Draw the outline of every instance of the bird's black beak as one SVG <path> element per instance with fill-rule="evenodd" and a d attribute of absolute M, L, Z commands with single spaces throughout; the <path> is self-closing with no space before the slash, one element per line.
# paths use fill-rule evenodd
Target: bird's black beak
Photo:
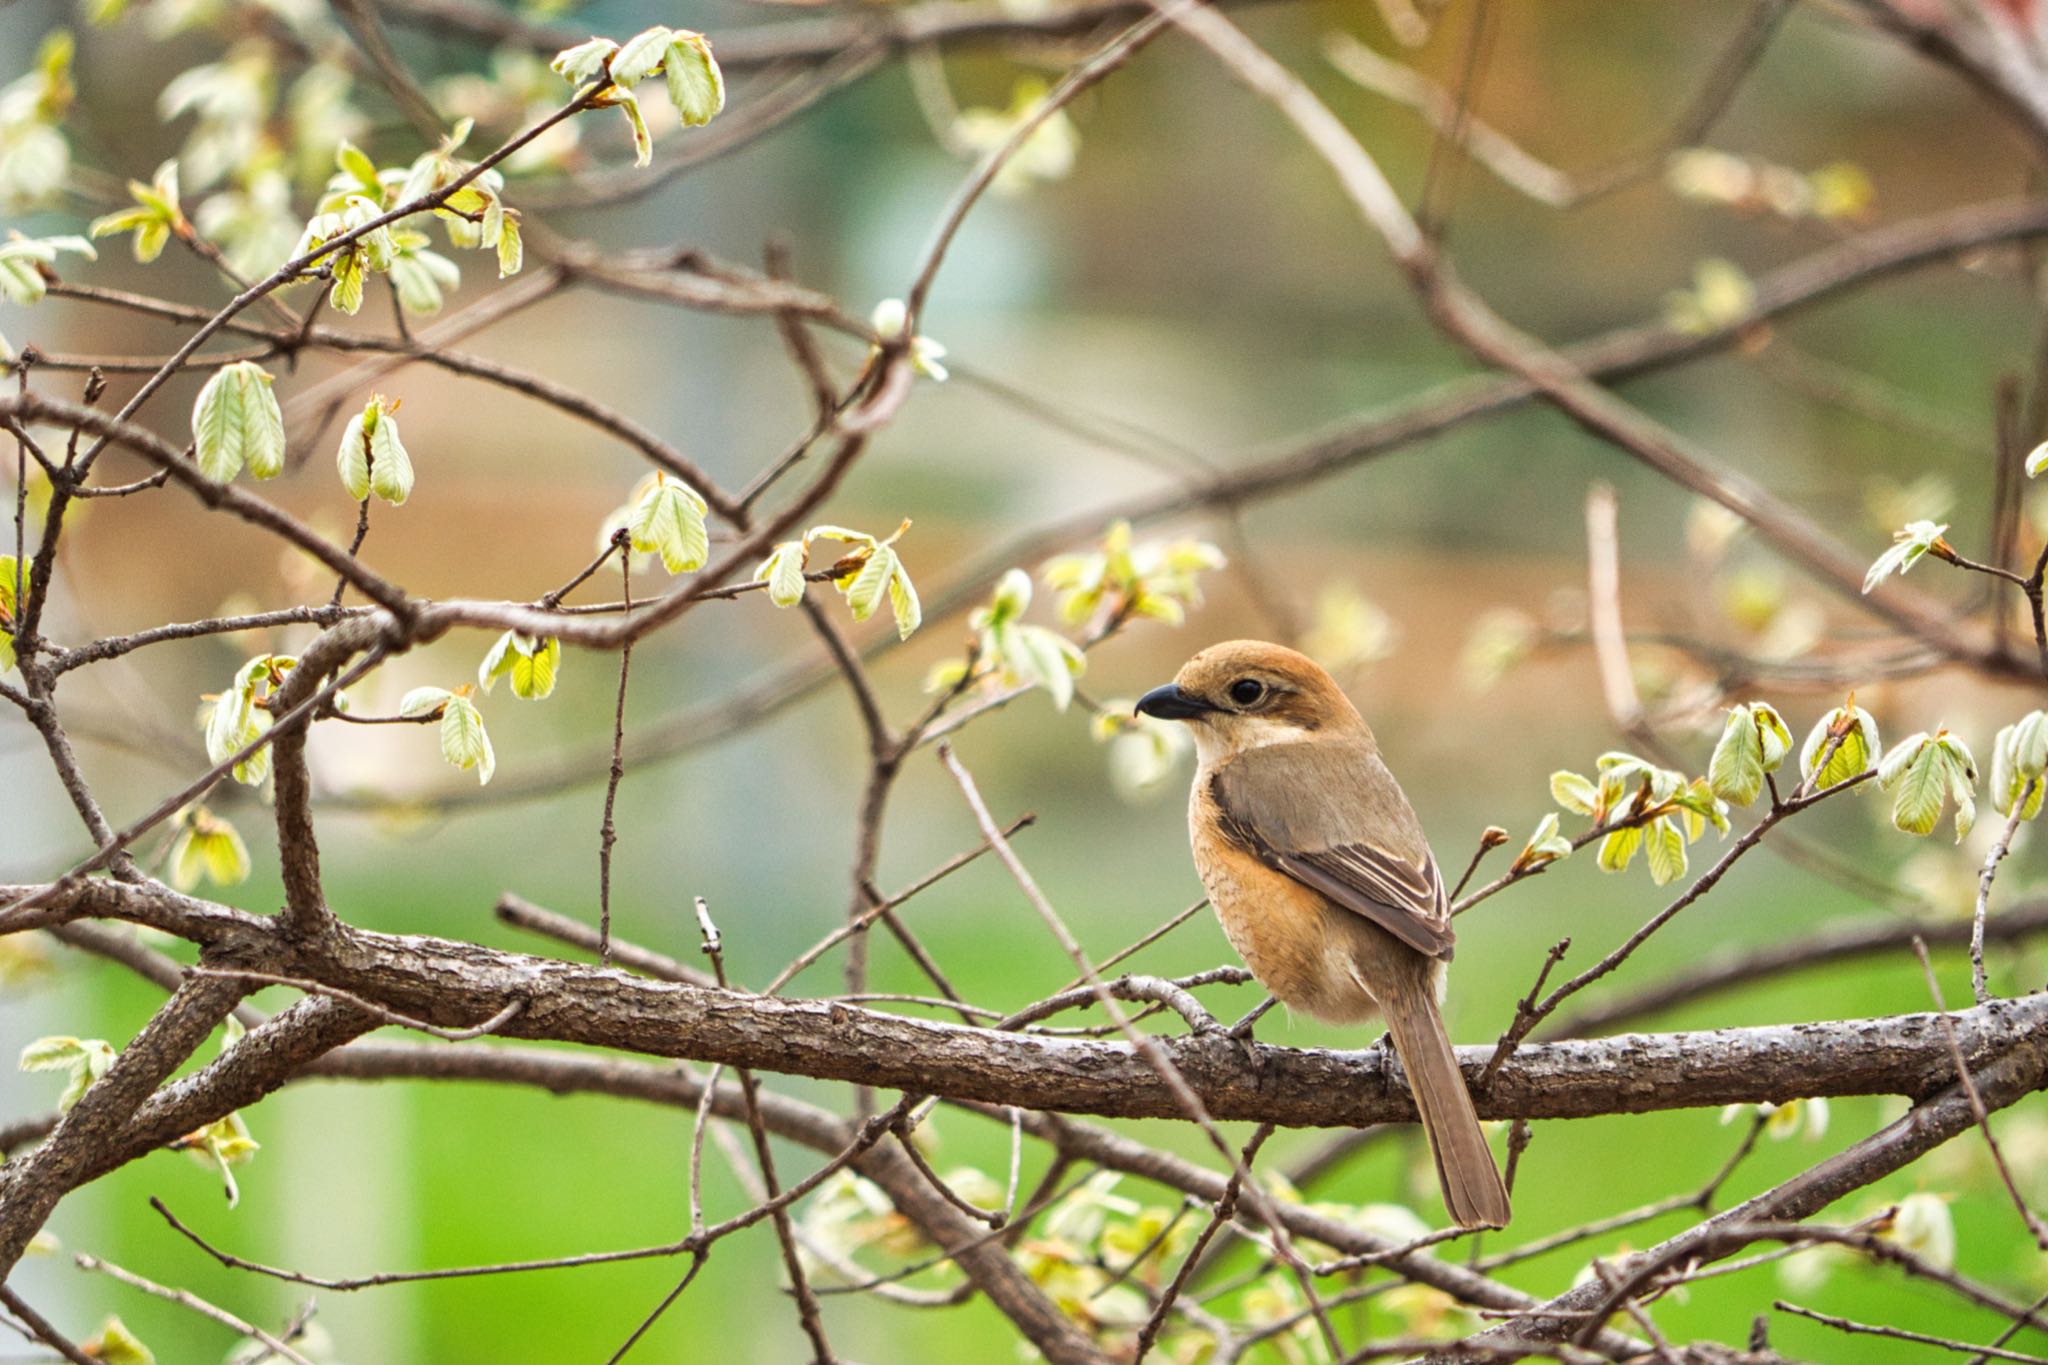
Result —
<path fill-rule="evenodd" d="M 1177 684 L 1168 684 L 1148 691 L 1136 704 L 1135 713 L 1168 720 L 1185 720 L 1198 717 L 1217 709 L 1187 694 Z"/>

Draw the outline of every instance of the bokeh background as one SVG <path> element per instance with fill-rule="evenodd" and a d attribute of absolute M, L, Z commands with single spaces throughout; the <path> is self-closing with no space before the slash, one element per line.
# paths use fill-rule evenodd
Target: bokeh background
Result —
<path fill-rule="evenodd" d="M 978 207 L 941 273 L 923 329 L 951 347 L 955 378 L 924 385 L 828 510 L 831 520 L 877 530 L 914 518 L 901 552 L 929 598 L 1018 533 L 1273 453 L 1324 425 L 1410 398 L 1470 367 L 1431 330 L 1316 158 L 1190 44 L 1169 36 L 1073 109 L 1080 150 L 1070 176 Z M 1490 822 L 1522 836 L 1550 806 L 1544 779 L 1616 744 L 1585 650 L 1551 641 L 1488 688 L 1473 685 L 1469 641 L 1496 608 L 1569 633 L 1583 618 L 1585 490 L 1597 478 L 1619 490 L 1629 624 L 1796 656 L 1818 631 L 1868 631 L 1869 622 L 1740 538 L 1711 566 L 1684 548 L 1690 500 L 1551 414 L 1529 409 L 1475 423 L 1274 499 L 1137 532 L 1211 539 L 1232 558 L 1183 628 L 1143 623 L 1096 651 L 1082 686 L 1096 700 L 1137 695 L 1202 645 L 1244 633 L 1299 640 L 1343 600 L 1359 623 L 1344 676 L 1454 870 Z M 246 1115 L 263 1146 L 230 1213 L 212 1173 L 174 1154 L 147 1158 L 65 1202 L 51 1225 L 67 1250 L 91 1251 L 274 1324 L 300 1291 L 212 1266 L 148 1212 L 150 1194 L 241 1255 L 333 1276 L 660 1243 L 684 1231 L 689 1116 L 617 1101 L 454 1086 L 304 1084 Z M 2034 178 L 2025 150 L 1961 84 L 1816 5 L 1796 8 L 1706 144 L 1805 174 L 1846 162 L 1872 187 L 1861 221 L 1699 201 L 1661 175 L 1569 213 L 1532 203 L 1472 166 L 1457 174 L 1449 241 L 1464 276 L 1514 321 L 1558 342 L 1657 316 L 1709 258 L 1755 275 L 1863 225 L 2025 191 Z M 1981 546 L 1989 510 L 1993 384 L 2031 363 L 2039 308 L 2008 257 L 1924 270 L 1800 315 L 1744 348 L 1627 385 L 1628 395 L 1876 555 L 1901 513 L 1954 522 L 1957 544 Z M 619 796 L 618 927 L 628 938 L 691 956 L 691 896 L 710 899 L 737 979 L 758 984 L 843 917 L 864 751 L 849 699 L 834 686 L 740 730 L 689 719 L 814 650 L 805 624 L 754 599 L 704 608 L 636 653 L 628 730 L 685 734 L 679 753 L 630 767 Z M 550 703 L 487 702 L 505 799 L 439 804 L 470 785 L 438 762 L 430 732 L 349 729 L 314 739 L 330 899 L 354 923 L 549 951 L 492 921 L 501 890 L 594 919 L 597 825 L 615 674 L 611 660 L 572 653 Z M 966 163 L 942 145 L 902 65 L 892 64 L 762 141 L 629 204 L 537 215 L 554 231 L 617 247 L 688 243 L 751 264 L 771 234 L 787 241 L 798 277 L 859 313 L 901 292 Z M 399 398 L 420 482 L 401 514 L 380 507 L 366 555 L 421 594 L 531 598 L 573 573 L 641 467 L 603 436 L 504 392 L 414 366 L 376 385 Z M 678 441 L 729 487 L 740 485 L 805 427 L 807 396 L 770 326 L 574 291 L 463 345 L 593 393 Z M 1119 795 L 1081 707 L 1060 715 L 1037 693 L 975 724 L 957 742 L 999 816 L 1038 814 L 1019 851 L 1098 957 L 1127 943 L 1199 894 L 1185 848 L 1182 766 L 1147 800 Z M 1539 155 L 1572 169 L 1648 144 L 1677 112 L 1744 7 L 1500 2 L 1477 108 Z M 667 1291 L 681 1267 L 660 1261 L 322 1295 L 319 1318 L 352 1362 L 597 1360 Z M 87 507 L 67 550 L 59 639 L 318 597 L 330 586 L 249 530 L 171 495 Z M 259 643 L 241 639 L 165 647 L 66 685 L 89 770 L 118 823 L 204 766 L 193 711 Z M 1603 877 L 1581 858 L 1465 919 L 1448 1014 L 1461 1041 L 1495 1037 L 1556 938 L 1589 963 L 1667 899 L 1641 870 Z M 1516 1234 L 1532 1235 L 1701 1183 L 1737 1141 L 1713 1111 L 1539 1125 L 1518 1177 Z M 221 50 L 205 30 L 160 41 L 136 18 L 89 34 L 67 5 L 21 0 L 0 10 L 8 77 L 53 26 L 81 30 L 76 156 L 114 177 L 145 176 L 185 135 L 153 110 L 164 81 Z M 1455 82 L 1468 6 L 1456 5 L 1428 46 L 1404 53 L 1364 3 L 1253 7 L 1243 22 L 1306 77 L 1412 194 L 1433 151 L 1416 115 L 1345 80 L 1323 54 L 1337 32 Z M 999 866 L 985 859 L 911 902 L 908 916 L 969 999 L 1012 1008 L 1060 986 L 1070 969 Z M 651 1360 L 792 1361 L 804 1352 L 766 1229 L 726 1244 L 637 1354 Z M 1900 914 L 1764 852 L 1644 950 L 1620 983 L 1644 985 L 1719 947 L 1796 935 L 1838 917 Z M 1950 1200 L 1963 1268 L 2031 1299 L 2048 1275 L 1970 1137 L 1853 1200 L 1848 1216 L 1923 1190 Z M 1667 1012 L 1654 1027 L 1695 1028 L 1890 1013 L 1929 1005 L 1916 963 L 1904 956 L 1820 971 Z M 49 968 L 0 985 L 0 1053 L 52 1032 L 126 1040 L 159 999 L 124 971 L 49 948 Z M 1846 798 L 1799 822 L 1805 835 L 1941 914 L 1966 915 L 1982 837 L 1958 849 L 1889 832 L 1879 800 Z M 47 878 L 87 848 L 25 724 L 0 718 L 0 881 Z M 1008 1325 L 984 1305 L 927 1313 L 836 1297 L 826 1320 L 845 1354 L 868 1361 L 1010 1359 Z M 24 1266 L 22 1292 L 81 1333 L 115 1310 L 167 1361 L 217 1360 L 232 1343 L 201 1319 L 73 1270 L 61 1256 Z M 911 764 L 885 827 L 880 883 L 899 887 L 977 839 L 957 792 L 928 753 Z M 2038 698 L 1941 675 L 1861 691 L 1889 735 L 1945 723 L 1979 747 Z M 1791 1295 L 1828 1311 L 1985 1340 L 1998 1324 L 1891 1274 L 1845 1265 Z M 58 352 L 128 355 L 169 350 L 175 331 L 58 300 L 0 311 L 0 334 Z M 1702 1284 L 1656 1310 L 1668 1331 L 1734 1340 L 1786 1285 L 1768 1268 Z M 1425 1151 L 1410 1139 L 1380 1144 L 1314 1193 L 1438 1214 Z M 1766 1142 L 1729 1187 L 1736 1197 L 1800 1170 L 1903 1108 L 1838 1100 L 1825 1136 Z M 789 18 L 771 7 L 594 3 L 562 22 L 619 37 L 655 21 L 722 31 Z M 1066 52 L 952 52 L 943 69 L 961 105 L 1003 108 L 1020 77 L 1058 72 Z M 408 687 L 467 679 L 487 640 L 461 637 L 392 663 L 354 696 L 385 712 Z M 145 272 L 113 244 L 69 277 L 211 302 L 215 283 L 175 252 Z M 925 671 L 963 644 L 954 615 L 874 663 L 889 712 L 914 715 Z M 337 534 L 353 517 L 327 466 L 334 435 L 292 430 L 312 457 L 271 495 Z M 942 1109 L 935 1161 L 1002 1175 L 1007 1133 Z M 1786 1352 L 1838 1360 L 1919 1360 L 1919 1347 L 1839 1338 L 1782 1318 L 1773 1337 Z M 2029 1101 L 1998 1120 L 2027 1188 L 2048 1194 L 2048 1113 Z M 1163 975 L 1229 960 L 1206 914 L 1136 961 Z M 426 74 L 488 73 L 487 51 L 398 28 L 401 54 Z M 252 842 L 257 874 L 222 899 L 263 910 L 279 897 L 263 811 L 224 805 Z M 1674 652 L 1637 651 L 1652 698 L 1695 696 L 1704 676 Z M 1547 1295 L 1582 1271 L 1588 1248 L 1535 1259 L 1505 1278 Z M 372 89 L 366 146 L 393 163 L 420 149 Z M 27 232 L 77 231 L 101 207 L 89 195 L 9 222 Z M 0 1115 L 46 1109 L 54 1081 L 0 1072 Z M 1266 1040 L 1359 1047 L 1371 1039 L 1271 1015 Z M 1764 689 L 1800 731 L 1837 698 L 1787 685 Z M 1998 951 L 1997 985 L 2038 987 L 2045 959 L 2031 949 Z M 922 988 L 900 951 L 876 943 L 877 988 Z M 1047 421 L 980 380 L 996 379 L 1117 440 Z M 2018 904 L 2039 869 L 2024 836 L 1998 894 Z M 713 1216 L 743 1200 L 717 1156 L 707 1158 Z M 585 151 L 615 161 L 624 143 L 608 119 L 584 130 Z M 148 411 L 174 433 L 193 389 L 178 384 Z M 1914 577 L 1968 605 L 1975 589 L 1930 564 Z M 1669 735 L 1702 767 L 1707 731 L 1675 724 Z M 836 958 L 799 980 L 813 994 L 840 989 Z M 1197 1153 L 1176 1125 L 1145 1124 L 1146 1140 Z M 1325 1135 L 1283 1133 L 1268 1158 L 1301 1153 Z M 1209 995 L 1226 1018 L 1258 1000 L 1241 988 Z M 832 1087 L 777 1079 L 787 1092 L 839 1105 Z M 496 287 L 471 262 L 457 307 Z M 1682 1225 L 1682 1214 L 1627 1233 L 1640 1246 Z M 1967 998 L 1966 968 L 1946 959 L 1945 991 Z M 1832 364 L 1866 381 L 1848 402 Z M 281 393 L 332 372 L 313 360 Z"/>

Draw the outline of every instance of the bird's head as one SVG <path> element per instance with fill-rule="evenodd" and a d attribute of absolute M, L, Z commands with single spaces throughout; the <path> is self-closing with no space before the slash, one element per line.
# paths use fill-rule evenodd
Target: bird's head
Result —
<path fill-rule="evenodd" d="M 1325 669 L 1298 651 L 1267 642 L 1240 640 L 1215 645 L 1197 654 L 1180 669 L 1173 682 L 1148 692 L 1137 704 L 1137 713 L 1189 723 L 1202 762 L 1212 764 L 1249 749 L 1323 737 L 1372 738 L 1359 713 Z"/>

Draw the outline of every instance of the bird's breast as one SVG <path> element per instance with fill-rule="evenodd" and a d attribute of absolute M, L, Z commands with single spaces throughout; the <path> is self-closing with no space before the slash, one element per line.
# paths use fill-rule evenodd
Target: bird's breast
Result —
<path fill-rule="evenodd" d="M 1224 835 L 1205 775 L 1197 778 L 1190 805 L 1191 844 L 1196 868 L 1228 940 L 1262 985 L 1284 1004 L 1328 1023 L 1356 1022 L 1377 1012 L 1377 1004 L 1358 979 L 1345 942 L 1330 933 L 1330 908 L 1322 895 L 1269 867 Z"/>

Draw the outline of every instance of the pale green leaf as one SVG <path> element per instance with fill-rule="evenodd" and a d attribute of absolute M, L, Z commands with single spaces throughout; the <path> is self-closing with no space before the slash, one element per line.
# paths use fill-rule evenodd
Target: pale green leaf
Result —
<path fill-rule="evenodd" d="M 537 641 L 523 640 L 524 648 L 515 648 L 511 661 L 510 674 L 513 693 L 519 698 L 531 700 L 545 699 L 554 691 L 561 655 L 561 645 L 556 637 L 548 637 Z"/>
<path fill-rule="evenodd" d="M 2048 767 L 2048 713 L 2037 710 L 2000 730 L 1993 744 L 1989 788 L 1994 807 L 2000 814 L 2011 816 L 2015 805 L 2024 801 L 2021 819 L 2033 820 L 2042 810 L 2044 794 L 2048 794 L 2048 780 L 2044 780 L 2044 767 Z"/>
<path fill-rule="evenodd" d="M 670 574 L 700 569 L 708 558 L 709 542 L 706 521 L 707 504 L 695 491 L 679 481 L 662 474 L 649 486 L 634 506 L 628 526 L 634 550 L 658 553 Z"/>
<path fill-rule="evenodd" d="M 443 757 L 457 768 L 465 771 L 476 769 L 481 786 L 488 783 L 495 769 L 494 753 L 480 713 L 467 697 L 451 694 L 445 702 L 439 729 L 440 744 Z"/>
<path fill-rule="evenodd" d="M 907 640 L 922 624 L 921 604 L 910 578 L 899 557 L 889 582 L 889 591 L 894 619 L 900 640 Z"/>
<path fill-rule="evenodd" d="M 412 689 L 403 696 L 398 706 L 398 715 L 410 719 L 427 719 L 441 713 L 443 708 L 455 697 L 452 692 L 443 688 L 428 686 Z"/>
<path fill-rule="evenodd" d="M 1807 737 L 1801 749 L 1800 765 L 1803 782 L 1813 790 L 1823 790 L 1866 772 L 1881 746 L 1876 722 L 1872 716 L 1861 708 L 1849 705 L 1833 709 L 1821 717 Z M 1842 739 L 1823 769 L 1816 768 L 1822 755 L 1828 752 L 1836 728 L 1843 729 Z"/>
<path fill-rule="evenodd" d="M 620 44 L 607 63 L 607 70 L 614 84 L 629 88 L 662 67 L 665 52 L 675 34 L 664 26 L 655 26 L 642 31 Z"/>
<path fill-rule="evenodd" d="M 876 543 L 876 538 L 864 532 L 830 524 L 820 524 L 812 527 L 807 531 L 804 538 L 806 542 L 816 539 L 826 539 L 858 545 L 872 545 Z"/>
<path fill-rule="evenodd" d="M 1084 658 L 1072 644 L 1057 633 L 1042 627 L 1021 624 L 1004 627 L 1002 655 L 1012 672 L 1025 681 L 1045 688 L 1051 696 L 1057 709 L 1063 712 L 1072 701 L 1074 676 L 1081 671 Z"/>
<path fill-rule="evenodd" d="M 222 367 L 204 385 L 195 401 L 192 424 L 196 461 L 208 478 L 224 483 L 246 466 L 259 478 L 271 478 L 283 470 L 285 439 L 281 410 L 272 388 L 272 377 L 252 361 L 243 361 Z"/>
<path fill-rule="evenodd" d="M 251 859 L 246 845 L 233 825 L 203 809 L 194 812 L 181 830 L 173 845 L 170 860 L 171 881 L 178 889 L 188 891 L 196 887 L 202 878 L 222 887 L 236 885 L 246 880 L 251 872 Z"/>
<path fill-rule="evenodd" d="M 1927 519 L 1911 522 L 1894 534 L 1894 544 L 1874 561 L 1862 585 L 1862 591 L 1868 594 L 1893 572 L 1903 575 L 1938 543 L 1948 528 L 1947 524 L 1937 524 Z"/>
<path fill-rule="evenodd" d="M 95 1339 L 82 1344 L 85 1351 L 102 1365 L 155 1365 L 155 1357 L 148 1347 L 125 1326 L 117 1316 L 108 1316 Z"/>
<path fill-rule="evenodd" d="M 414 483 L 414 472 L 409 454 L 401 441 L 397 421 L 388 404 L 379 399 L 383 409 L 380 419 L 370 426 L 368 440 L 371 491 L 393 506 L 401 505 L 408 499 Z"/>
<path fill-rule="evenodd" d="M 1653 882 L 1661 887 L 1684 875 L 1687 868 L 1686 838 L 1671 818 L 1665 817 L 1652 822 L 1644 832 L 1645 852 Z"/>
<path fill-rule="evenodd" d="M 611 55 L 618 50 L 619 45 L 608 39 L 594 37 L 582 43 L 558 52 L 550 63 L 550 68 L 573 84 L 580 85 L 592 80 L 604 71 Z"/>
<path fill-rule="evenodd" d="M 25 1072 L 68 1070 L 85 1064 L 86 1046 L 84 1040 L 71 1036 L 49 1036 L 34 1040 L 24 1047 L 19 1058 L 19 1069 Z"/>
<path fill-rule="evenodd" d="M 841 586 L 855 621 L 864 621 L 874 614 L 888 592 L 889 584 L 896 570 L 896 557 L 892 548 L 877 545 L 869 554 L 857 572 Z"/>
<path fill-rule="evenodd" d="M 1947 764 L 1940 751 L 1923 736 L 1902 744 L 1887 756 L 1880 770 L 1884 785 L 1893 791 L 1892 822 L 1897 829 L 1917 835 L 1929 835 L 1939 820 L 1948 786 Z M 1903 751 L 1903 757 L 1893 761 Z"/>
<path fill-rule="evenodd" d="M 517 633 L 508 629 L 496 639 L 480 663 L 477 675 L 478 683 L 486 693 L 493 692 L 497 679 L 510 670 L 510 659 Z"/>
<path fill-rule="evenodd" d="M 645 167 L 651 163 L 652 153 L 652 137 L 637 99 L 629 92 L 621 91 L 614 101 L 626 116 L 635 152 L 634 163 L 636 167 Z"/>
<path fill-rule="evenodd" d="M 1739 705 L 1729 711 L 1722 734 L 1714 749 L 1707 774 L 1713 795 L 1738 805 L 1748 806 L 1760 795 L 1764 781 L 1763 749 L 1759 725 L 1749 706 Z"/>
<path fill-rule="evenodd" d="M 1794 741 L 1788 726 L 1778 711 L 1767 702 L 1751 703 L 1750 709 L 1758 731 L 1764 770 L 1768 772 L 1776 771 L 1792 749 Z"/>
<path fill-rule="evenodd" d="M 371 489 L 369 443 L 366 425 L 377 405 L 373 399 L 363 412 L 353 415 L 345 428 L 337 456 L 337 466 L 345 489 L 351 498 L 359 502 L 369 497 Z"/>
<path fill-rule="evenodd" d="M 669 97 L 686 127 L 703 126 L 718 114 L 725 105 L 725 89 L 721 70 L 711 51 L 710 43 L 702 34 L 690 31 L 678 31 L 667 48 L 664 66 Z"/>
<path fill-rule="evenodd" d="M 352 316 L 359 312 L 365 298 L 368 271 L 364 252 L 353 244 L 329 256 L 333 280 L 330 302 L 335 309 L 345 315 Z"/>
<path fill-rule="evenodd" d="M 768 595 L 772 603 L 779 608 L 794 606 L 803 599 L 806 585 L 804 576 L 805 550 L 803 541 L 790 541 L 779 544 L 756 571 L 755 579 L 768 582 Z"/>
<path fill-rule="evenodd" d="M 1582 815 L 1593 815 L 1599 803 L 1599 791 L 1589 779 L 1575 772 L 1561 770 L 1553 773 L 1550 779 L 1550 790 L 1554 800 L 1567 809 Z"/>
<path fill-rule="evenodd" d="M 1959 736 L 1943 731 L 1932 745 L 1941 755 L 1950 799 L 1955 803 L 1956 812 L 1954 824 L 1957 844 L 1966 837 L 1974 823 L 1976 815 L 1975 791 L 1977 771 L 1973 755 Z"/>
<path fill-rule="evenodd" d="M 22 574 L 20 562 L 15 555 L 0 555 L 0 672 L 13 668 L 15 661 L 12 627 L 16 611 L 17 576 Z"/>
<path fill-rule="evenodd" d="M 1597 864 L 1604 871 L 1617 872 L 1624 871 L 1644 842 L 1644 832 L 1637 826 L 1612 831 L 1602 839 L 1597 856 Z"/>
<path fill-rule="evenodd" d="M 1559 833 L 1559 816 L 1554 812 L 1548 812 L 1541 819 L 1512 866 L 1517 869 L 1541 866 L 1570 856 L 1574 850 L 1571 842 Z"/>
<path fill-rule="evenodd" d="M 523 248 L 519 216 L 515 211 L 507 210 L 499 233 L 496 240 L 496 249 L 499 278 L 508 278 L 519 273 L 523 265 Z"/>

